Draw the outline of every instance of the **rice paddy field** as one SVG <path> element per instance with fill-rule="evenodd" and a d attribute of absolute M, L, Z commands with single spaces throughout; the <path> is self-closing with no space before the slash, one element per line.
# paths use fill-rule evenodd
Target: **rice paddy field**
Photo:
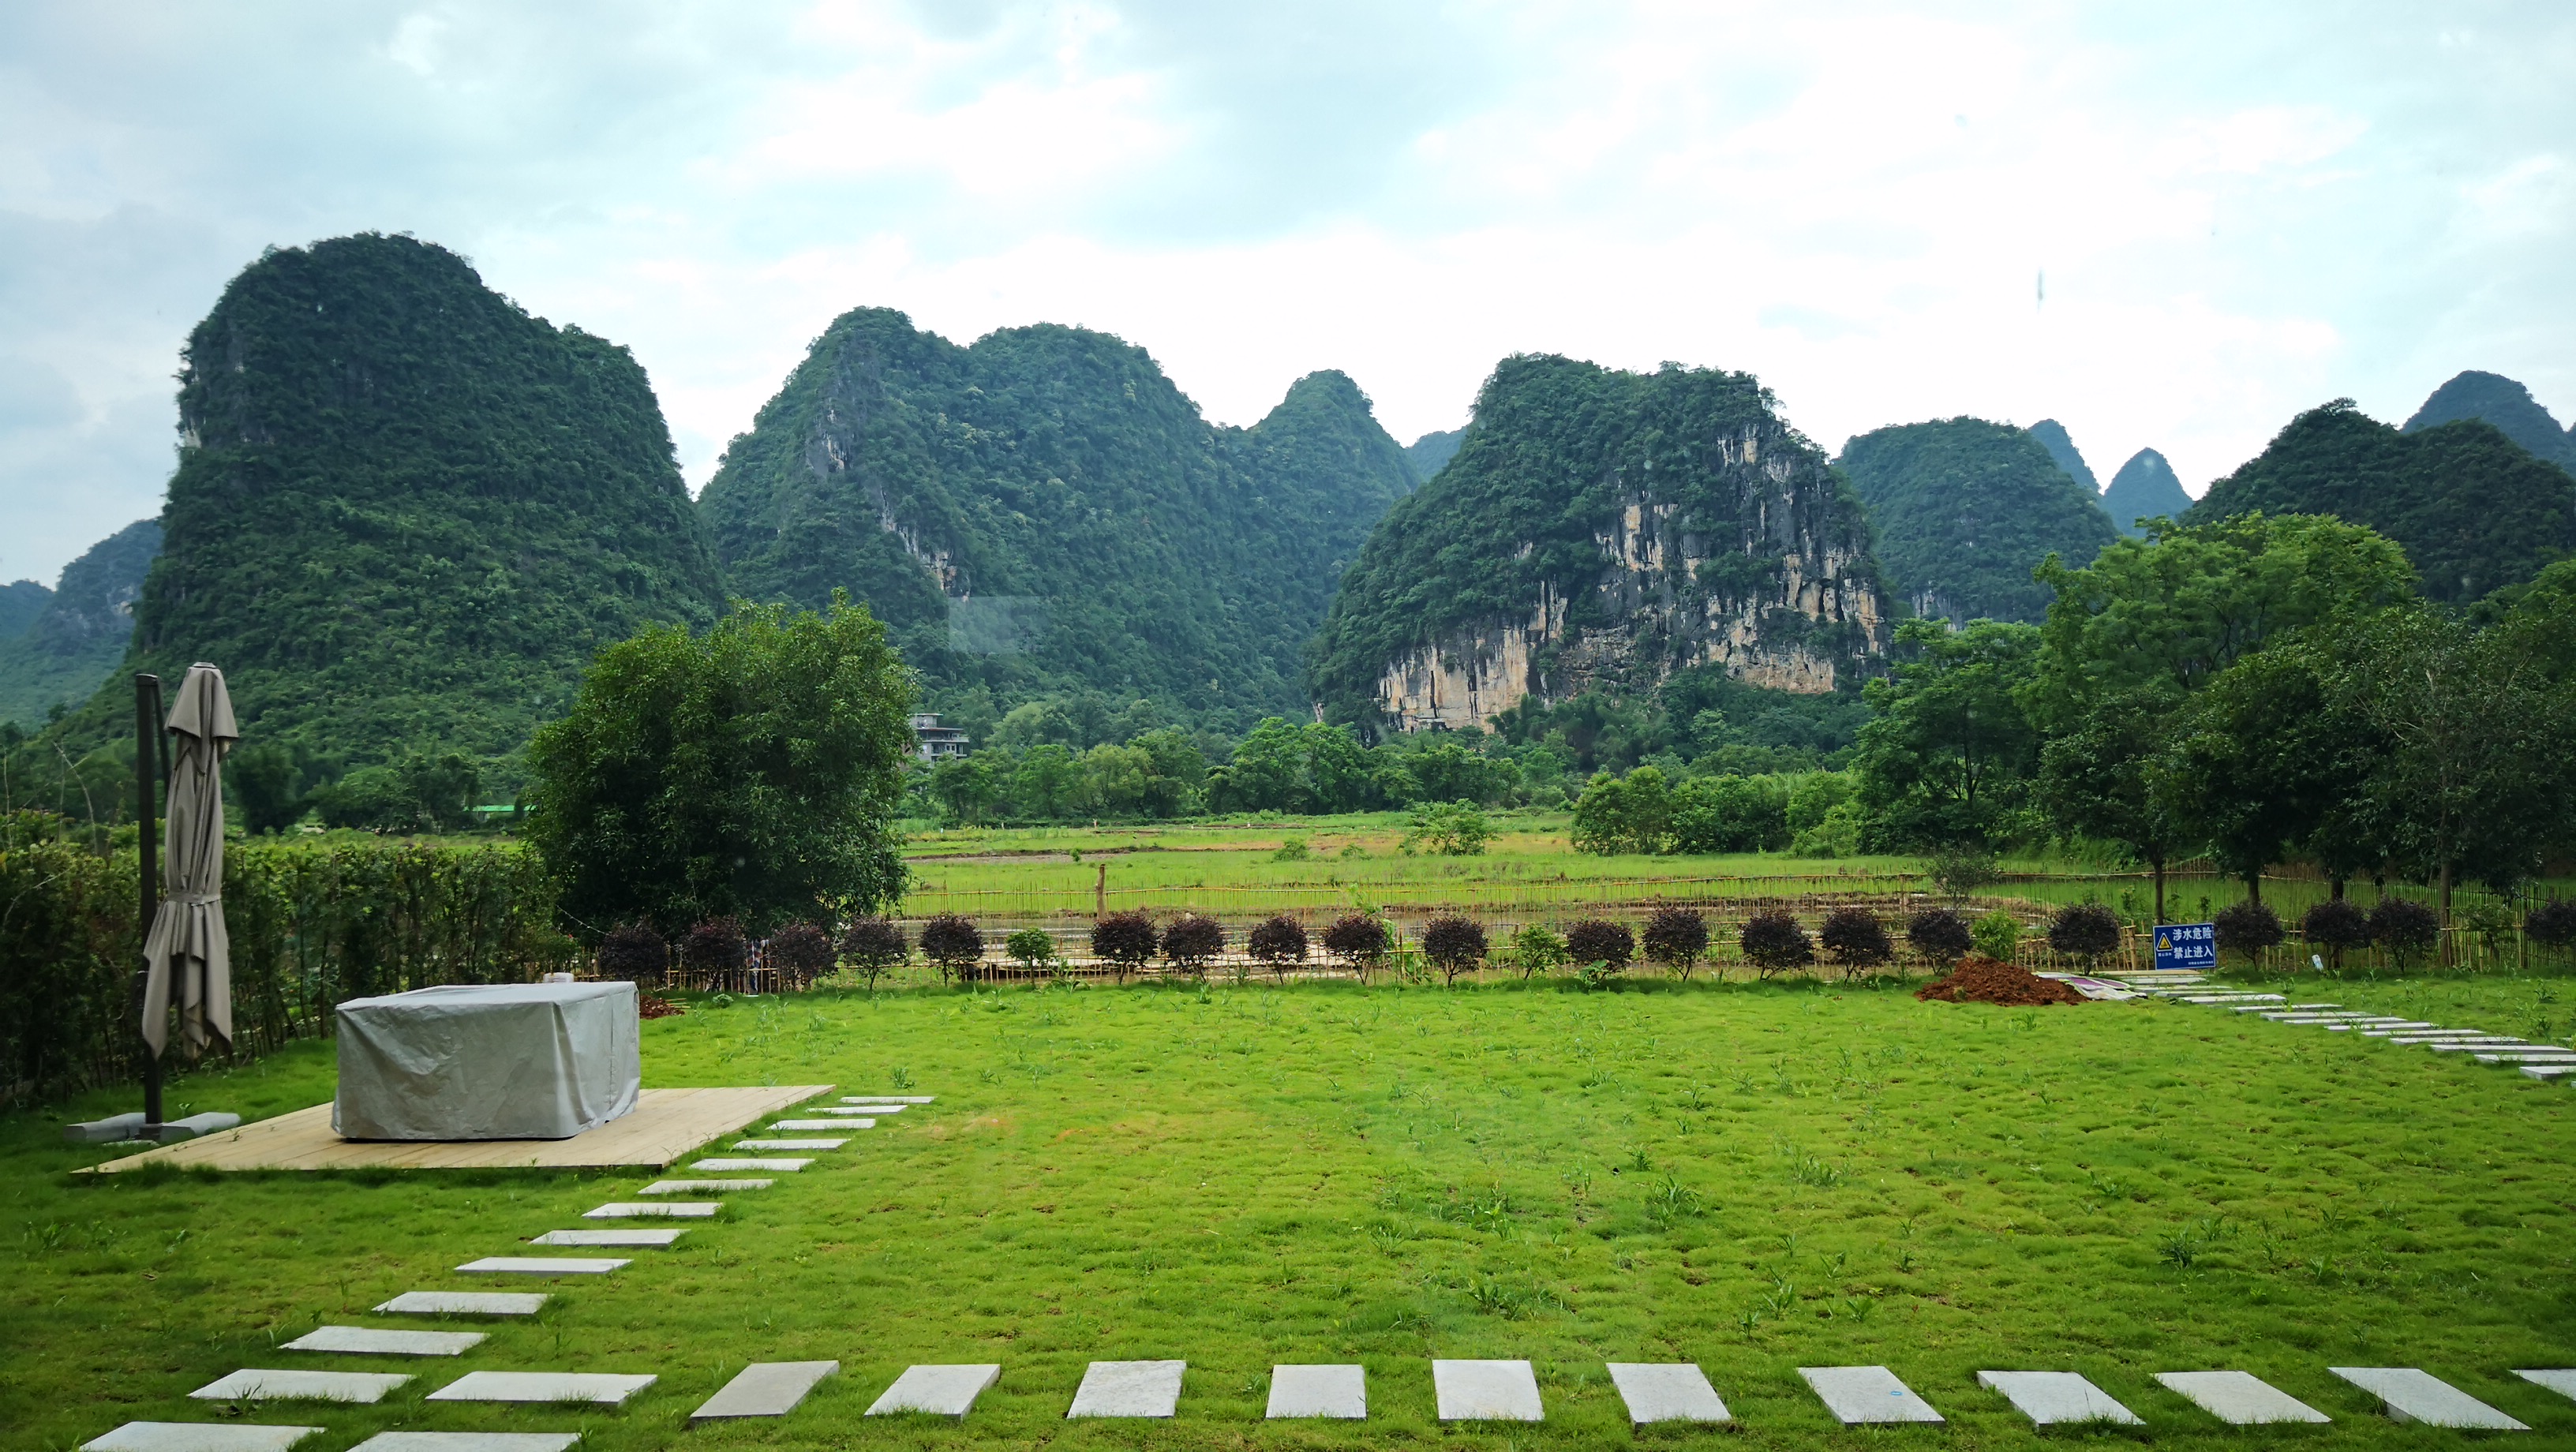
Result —
<path fill-rule="evenodd" d="M 0 1441 L 65 1450 L 132 1418 L 319 1424 L 306 1452 L 341 1452 L 380 1429 L 580 1431 L 583 1448 L 1576 1448 L 1632 1441 L 1605 1361 L 1697 1361 L 1736 1415 L 1733 1428 L 1652 1428 L 1646 1445 L 1989 1448 L 2044 1440 L 1974 1376 L 1985 1369 L 2078 1370 L 2145 1419 L 2143 1428 L 2049 1435 L 2208 1448 L 2455 1446 L 2464 1434 L 2393 1424 L 2327 1366 L 2419 1366 L 2533 1425 L 2515 1445 L 2576 1446 L 2576 1403 L 2514 1378 L 2512 1368 L 2576 1366 L 2576 1104 L 2568 1087 L 2387 1043 L 2162 1001 L 2022 1009 L 1917 1002 L 1902 983 L 1638 981 L 1591 993 L 1559 980 L 1430 988 L 1326 982 L 820 991 L 713 1002 L 643 1025 L 647 1085 L 806 1083 L 937 1096 L 725 1209 L 612 1277 L 556 1284 L 548 1309 L 454 1360 L 396 1366 L 416 1379 L 376 1407 L 193 1403 L 187 1392 L 239 1367 L 384 1368 L 379 1360 L 278 1350 L 317 1324 L 391 1324 L 367 1308 L 402 1290 L 463 1287 L 449 1267 L 514 1248 L 640 1186 L 646 1173 L 73 1174 L 108 1152 L 62 1145 L 58 1123 L 127 1107 L 127 1092 L 0 1117 L 0 1255 L 9 1258 Z M 2576 979 L 2502 971 L 2298 981 L 2303 996 L 2534 1036 L 2564 1035 Z M 653 1372 L 660 1380 L 620 1409 L 430 1404 L 424 1393 L 474 1369 Z M 331 1096 L 331 1046 L 304 1043 L 248 1067 L 178 1080 L 172 1107 L 274 1115 Z M 1512 1428 L 1438 1423 L 1429 1386 L 1432 1357 L 1529 1358 L 1548 1421 Z M 1888 1365 L 1950 1419 L 1940 1427 L 1845 1431 L 1805 1391 L 1797 1366 Z M 2156 1371 L 2249 1370 L 2335 1418 L 2326 1425 L 2231 1431 L 2151 1380 Z M 1166 1422 L 1068 1422 L 1063 1414 L 1089 1360 L 1186 1359 L 1179 1415 Z M 828 1359 L 843 1369 L 786 1419 L 689 1428 L 688 1412 L 748 1361 Z M 963 1423 L 861 1415 L 906 1364 L 998 1362 L 1002 1377 Z M 1370 1375 L 1367 1422 L 1265 1422 L 1272 1364 L 1358 1361 Z"/>

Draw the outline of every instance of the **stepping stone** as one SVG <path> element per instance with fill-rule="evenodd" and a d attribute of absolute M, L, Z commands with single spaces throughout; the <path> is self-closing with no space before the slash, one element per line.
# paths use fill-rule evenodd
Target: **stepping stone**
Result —
<path fill-rule="evenodd" d="M 795 1409 L 820 1379 L 839 1372 L 838 1360 L 749 1364 L 691 1415 L 691 1420 L 782 1416 Z"/>
<path fill-rule="evenodd" d="M 2443 1041 L 2426 1045 L 2432 1052 L 2473 1052 L 2481 1049 L 2500 1050 L 2523 1048 L 2534 1048 L 2546 1051 L 2550 1046 L 2535 1046 L 2517 1038 L 2493 1042 L 2478 1040 Z"/>
<path fill-rule="evenodd" d="M 132 1421 L 82 1445 L 82 1452 L 280 1452 L 304 1437 L 323 1431 L 321 1427 L 273 1425 Z"/>
<path fill-rule="evenodd" d="M 668 1247 L 688 1231 L 677 1228 L 628 1228 L 624 1229 L 575 1229 L 551 1231 L 532 1239 L 531 1244 L 568 1247 Z"/>
<path fill-rule="evenodd" d="M 1979 1384 L 2002 1394 L 2037 1427 L 2063 1423 L 2112 1423 L 2138 1425 L 2140 1418 L 2077 1373 L 2038 1371 L 1979 1371 Z"/>
<path fill-rule="evenodd" d="M 283 1345 L 283 1349 L 314 1352 L 424 1356 L 453 1356 L 463 1354 L 487 1338 L 487 1333 L 402 1330 L 349 1326 L 323 1326 Z"/>
<path fill-rule="evenodd" d="M 2388 1034 L 2388 1043 L 2409 1046 L 2450 1042 L 2500 1042 L 2519 1043 L 2523 1041 L 2517 1037 L 2493 1034 L 2472 1030 L 2414 1033 L 2401 1031 Z"/>
<path fill-rule="evenodd" d="M 2379 1016 L 2357 1011 L 2331 1011 L 2325 1012 L 2305 1010 L 2280 1009 L 2264 1011 L 2259 1016 L 2266 1020 L 2281 1022 L 2307 1023 L 2370 1019 Z"/>
<path fill-rule="evenodd" d="M 1883 1366 L 1800 1368 L 1800 1374 L 1832 1414 L 1845 1425 L 1912 1422 L 1940 1423 L 1945 1419 Z"/>
<path fill-rule="evenodd" d="M 2378 1039 L 2436 1037 L 2446 1034 L 2466 1034 L 2473 1035 L 2479 1032 L 2474 1030 L 2442 1030 L 2437 1025 L 2422 1023 L 2379 1029 L 2363 1029 L 2363 1036 Z"/>
<path fill-rule="evenodd" d="M 2519 1072 L 2525 1077 L 2546 1081 L 2556 1079 L 2576 1072 L 2576 1065 L 2536 1064 L 2522 1065 Z"/>
<path fill-rule="evenodd" d="M 580 1433 L 424 1432 L 391 1431 L 380 1433 L 358 1444 L 350 1452 L 565 1452 L 580 1441 Z"/>
<path fill-rule="evenodd" d="M 656 1202 L 611 1202 L 584 1212 L 584 1219 L 612 1219 L 658 1217 L 681 1218 L 712 1218 L 722 1209 L 721 1202 L 660 1201 Z"/>
<path fill-rule="evenodd" d="M 928 1104 L 935 1102 L 936 1096 L 843 1096 L 842 1102 L 848 1104 L 871 1105 L 877 1104 L 908 1105 Z"/>
<path fill-rule="evenodd" d="M 2545 1369 L 2539 1370 L 2517 1369 L 2514 1374 L 2525 1380 L 2557 1392 L 2570 1398 L 2576 1398 L 2576 1370 L 2566 1369 Z"/>
<path fill-rule="evenodd" d="M 377 1313 L 400 1314 L 526 1316 L 537 1314 L 550 1297 L 545 1293 L 497 1293 L 414 1291 L 401 1294 L 372 1308 Z"/>
<path fill-rule="evenodd" d="M 845 1106 L 813 1106 L 797 1112 L 837 1116 L 888 1116 L 902 1112 L 909 1106 L 898 1104 L 889 1105 Z"/>
<path fill-rule="evenodd" d="M 770 1126 L 771 1131 L 826 1131 L 874 1128 L 875 1121 L 871 1118 L 850 1119 L 799 1119 L 778 1121 Z"/>
<path fill-rule="evenodd" d="M 2489 1064 L 2502 1064 L 2576 1062 L 2576 1051 L 2549 1049 L 2520 1050 L 2512 1049 L 2475 1051 L 2473 1057 L 2479 1062 Z"/>
<path fill-rule="evenodd" d="M 1544 1421 L 1543 1407 L 1530 1363 L 1525 1360 L 1434 1360 L 1433 1367 L 1438 1418 L 1442 1421 Z"/>
<path fill-rule="evenodd" d="M 847 1143 L 847 1139 L 795 1138 L 744 1139 L 731 1147 L 737 1150 L 827 1150 L 838 1149 Z"/>
<path fill-rule="evenodd" d="M 629 1259 L 609 1258 L 486 1257 L 456 1267 L 457 1272 L 544 1275 L 602 1275 L 611 1273 L 631 1263 Z"/>
<path fill-rule="evenodd" d="M 1068 1418 L 1169 1418 L 1175 1413 L 1186 1363 L 1179 1360 L 1157 1361 L 1091 1361 L 1067 1414 Z"/>
<path fill-rule="evenodd" d="M 2283 1422 L 2326 1423 L 2332 1419 L 2242 1370 L 2157 1373 L 2154 1379 L 2226 1423 L 2239 1426 Z"/>
<path fill-rule="evenodd" d="M 648 1195 L 718 1193 L 764 1189 L 771 1187 L 774 1182 L 767 1179 L 733 1179 L 669 1180 L 658 1180 L 638 1190 L 637 1194 Z"/>
<path fill-rule="evenodd" d="M 656 1380 L 653 1374 L 630 1374 L 476 1371 L 429 1395 L 426 1400 L 447 1401 L 522 1403 L 558 1403 L 575 1402 L 618 1405 Z"/>
<path fill-rule="evenodd" d="M 189 1394 L 196 1399 L 232 1401 L 239 1400 L 304 1399 L 373 1404 L 392 1390 L 413 1379 L 409 1374 L 263 1369 L 244 1369 L 235 1371 Z"/>
<path fill-rule="evenodd" d="M 1627 1407 L 1633 1426 L 1668 1421 L 1719 1423 L 1731 1421 L 1731 1414 L 1713 1389 L 1699 1366 L 1690 1363 L 1668 1364 L 1607 1363 L 1608 1372 Z"/>
<path fill-rule="evenodd" d="M 964 1419 L 979 1395 L 999 1378 L 999 1364 L 933 1364 L 909 1366 L 864 1413 L 871 1416 L 913 1412 Z"/>
<path fill-rule="evenodd" d="M 2428 1021 L 2404 1021 L 2398 1022 L 2345 1024 L 2329 1026 L 2329 1031 L 2341 1032 L 2363 1029 L 2366 1037 L 2387 1037 L 2395 1033 L 2409 1030 L 2430 1029 L 2437 1027 Z"/>
<path fill-rule="evenodd" d="M 813 1162 L 810 1158 L 737 1158 L 720 1157 L 700 1160 L 690 1167 L 693 1171 L 734 1172 L 748 1171 L 770 1173 L 791 1173 L 800 1171 Z M 710 1182 L 680 1182 L 701 1185 Z"/>
<path fill-rule="evenodd" d="M 2529 1430 L 2528 1426 L 2419 1369 L 2328 1367 L 2330 1372 L 2364 1391 L 2381 1398 L 2390 1417 L 2401 1422 L 2417 1422 L 2442 1427 L 2505 1430 Z"/>
<path fill-rule="evenodd" d="M 1265 1417 L 1271 1419 L 1366 1419 L 1365 1367 L 1354 1364 L 1292 1364 L 1275 1366 Z"/>

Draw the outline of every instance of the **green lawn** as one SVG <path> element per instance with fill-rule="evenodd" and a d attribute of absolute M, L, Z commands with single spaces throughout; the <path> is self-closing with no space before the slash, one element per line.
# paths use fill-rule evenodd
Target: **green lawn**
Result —
<path fill-rule="evenodd" d="M 2102 1004 L 2032 1011 L 1920 1004 L 1898 989 L 1645 983 L 1589 996 L 1548 986 L 1045 989 L 752 1000 L 644 1025 L 648 1084 L 910 1083 L 941 1101 L 897 1118 L 605 1281 L 563 1284 L 547 1315 L 514 1325 L 373 1409 L 270 1403 L 256 1418 L 326 1426 L 304 1452 L 338 1452 L 382 1428 L 582 1429 L 590 1452 L 671 1445 L 1192 1447 L 1598 1446 L 1628 1439 L 1605 1359 L 1699 1361 L 1755 1445 L 1981 1447 L 2033 1437 L 1977 1369 L 2079 1369 L 2146 1418 L 2151 1440 L 2232 1448 L 2250 1444 L 2149 1380 L 2155 1370 L 2246 1368 L 2339 1419 L 2269 1436 L 2339 1446 L 2451 1445 L 2458 1435 L 2392 1425 L 2326 1365 L 2423 1365 L 2556 1437 L 2576 1438 L 2576 1405 L 2511 1377 L 2511 1367 L 2576 1365 L 2576 1103 L 2569 1090 L 2431 1053 L 2172 1004 Z M 0 1254 L 12 1254 L 0 1419 L 9 1446 L 67 1448 L 124 1420 L 220 1417 L 185 1392 L 239 1366 L 373 1364 L 271 1348 L 403 1290 L 460 1285 L 446 1268 L 558 1226 L 643 1182 L 638 1174 L 69 1175 L 103 1154 L 56 1143 L 57 1113 L 0 1119 Z M 2567 1018 L 2568 978 L 2441 978 L 2339 984 L 2312 996 L 2520 1032 Z M 425 1406 L 421 1394 L 475 1368 L 659 1372 L 662 1381 L 621 1410 Z M 1533 1359 L 1551 1420 L 1508 1432 L 1443 1429 L 1431 1418 L 1431 1356 Z M 1836 1429 L 1795 1376 L 1797 1365 L 1885 1362 L 1953 1419 L 1950 1427 L 1857 1434 Z M 1167 1357 L 1191 1363 L 1179 1417 L 1166 1425 L 1062 1421 L 1086 1360 Z M 686 1413 L 747 1360 L 839 1358 L 845 1371 L 785 1421 L 686 1430 Z M 986 1360 L 1005 1370 L 967 1424 L 863 1421 L 858 1413 L 908 1362 Z M 172 1104 L 272 1114 L 328 1097 L 329 1047 L 305 1044 L 240 1073 L 181 1081 Z M 1366 1424 L 1263 1424 L 1271 1363 L 1363 1360 L 1374 1414 Z M 1711 1441 L 1727 1433 L 1662 1429 L 1649 1442 Z"/>

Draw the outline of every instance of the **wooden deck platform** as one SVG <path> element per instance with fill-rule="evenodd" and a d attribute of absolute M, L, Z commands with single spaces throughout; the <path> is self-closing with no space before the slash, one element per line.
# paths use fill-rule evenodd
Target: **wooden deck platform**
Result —
<path fill-rule="evenodd" d="M 341 1139 L 331 1128 L 332 1104 L 326 1103 L 196 1139 L 163 1146 L 95 1166 L 96 1172 L 113 1173 L 155 1163 L 221 1170 L 287 1170 L 507 1168 L 662 1168 L 703 1145 L 777 1111 L 829 1092 L 831 1084 L 751 1088 L 671 1088 L 643 1090 L 636 1108 L 624 1117 L 562 1140 L 362 1141 Z"/>

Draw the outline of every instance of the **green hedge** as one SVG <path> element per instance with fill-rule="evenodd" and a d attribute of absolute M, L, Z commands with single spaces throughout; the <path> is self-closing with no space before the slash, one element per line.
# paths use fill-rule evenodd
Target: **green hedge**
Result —
<path fill-rule="evenodd" d="M 265 841 L 227 844 L 224 893 L 232 961 L 236 1061 L 330 1030 L 331 1009 L 347 999 L 441 984 L 517 981 L 574 965 L 578 950 L 553 929 L 554 890 L 533 854 L 514 844 L 455 847 L 404 842 L 312 844 Z M 0 1103 L 47 1097 L 139 1075 L 132 981 L 140 951 L 133 850 L 104 853 L 69 839 L 43 837 L 14 822 L 0 859 Z"/>

